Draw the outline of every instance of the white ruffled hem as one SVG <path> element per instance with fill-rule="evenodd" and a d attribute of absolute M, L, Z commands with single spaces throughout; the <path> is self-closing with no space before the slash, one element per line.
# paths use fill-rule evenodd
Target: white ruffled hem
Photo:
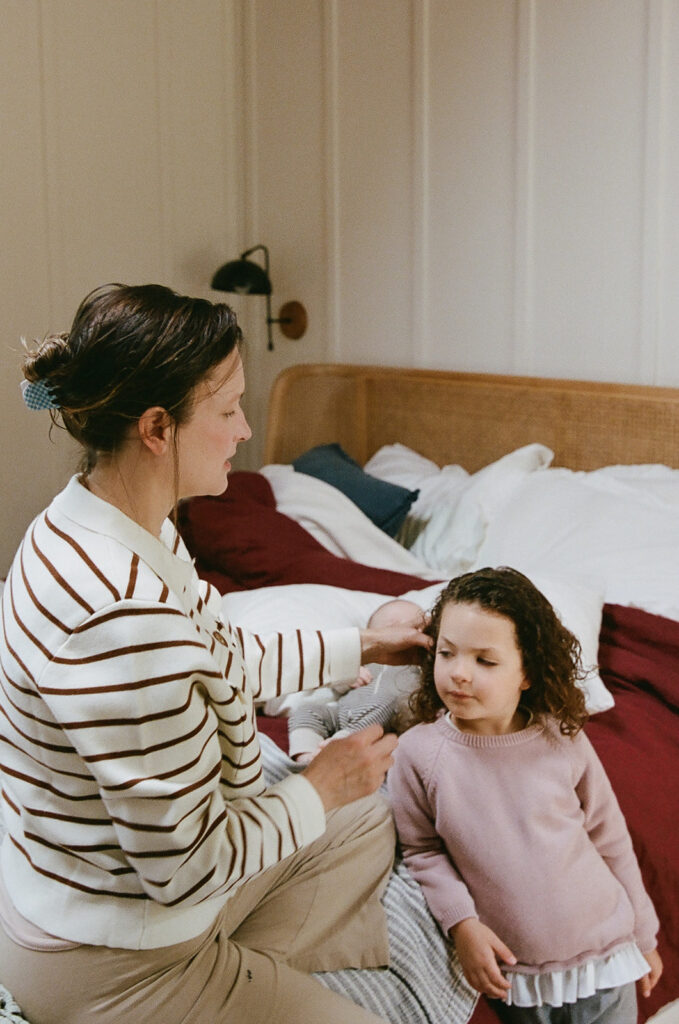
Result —
<path fill-rule="evenodd" d="M 526 974 L 518 972 L 506 972 L 512 986 L 506 1001 L 508 1005 L 529 1007 L 545 1005 L 559 1007 L 593 995 L 599 990 L 618 987 L 637 980 L 649 972 L 649 965 L 634 942 L 630 942 L 614 951 L 611 955 L 603 959 L 592 960 L 578 966 L 539 974 Z"/>

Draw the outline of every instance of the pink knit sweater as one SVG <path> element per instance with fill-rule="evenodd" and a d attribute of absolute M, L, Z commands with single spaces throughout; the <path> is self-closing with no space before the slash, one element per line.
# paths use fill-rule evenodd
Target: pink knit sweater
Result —
<path fill-rule="evenodd" d="M 581 732 L 573 739 L 561 736 L 555 724 L 531 726 L 520 732 L 499 736 L 480 736 L 456 731 L 444 716 L 432 724 L 416 726 L 401 737 L 389 778 L 389 788 L 406 865 L 422 887 L 429 907 L 445 934 L 464 917 L 478 917 L 506 943 L 518 959 L 516 970 L 531 973 L 562 969 L 607 955 L 623 943 L 635 940 L 643 953 L 655 949 L 658 920 L 643 884 L 627 828 L 605 772 L 588 738 Z"/>

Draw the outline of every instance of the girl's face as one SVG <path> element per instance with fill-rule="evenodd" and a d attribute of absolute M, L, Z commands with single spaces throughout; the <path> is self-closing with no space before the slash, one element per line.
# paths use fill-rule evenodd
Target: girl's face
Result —
<path fill-rule="evenodd" d="M 502 734 L 516 731 L 524 726 L 524 715 L 517 710 L 522 691 L 530 687 L 524 675 L 521 653 L 517 645 L 514 624 L 505 616 L 485 610 L 480 605 L 449 602 L 443 609 L 435 652 L 434 679 L 437 693 L 461 731 L 487 735 Z"/>
<path fill-rule="evenodd" d="M 179 498 L 197 495 L 220 495 L 226 487 L 232 459 L 239 443 L 250 438 L 251 432 L 240 404 L 245 385 L 243 368 L 240 355 L 236 350 L 216 366 L 203 383 L 197 386 L 194 408 L 188 420 L 177 428 L 177 447 L 179 459 Z"/>

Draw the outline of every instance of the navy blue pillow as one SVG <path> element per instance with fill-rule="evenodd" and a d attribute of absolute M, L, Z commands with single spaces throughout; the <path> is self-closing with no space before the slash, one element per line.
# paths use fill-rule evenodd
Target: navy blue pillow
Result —
<path fill-rule="evenodd" d="M 292 462 L 295 470 L 320 479 L 340 490 L 349 498 L 382 530 L 393 537 L 397 534 L 409 510 L 419 493 L 379 479 L 368 474 L 337 443 L 313 447 Z"/>

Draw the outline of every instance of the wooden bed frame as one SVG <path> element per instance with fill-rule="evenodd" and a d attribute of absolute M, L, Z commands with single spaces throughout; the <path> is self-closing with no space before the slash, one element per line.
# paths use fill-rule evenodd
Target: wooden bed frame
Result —
<path fill-rule="evenodd" d="M 679 469 L 679 388 L 538 378 L 342 364 L 311 364 L 291 367 L 279 374 L 271 393 L 265 453 L 265 463 L 289 463 L 302 452 L 318 444 L 337 442 L 361 465 L 383 445 L 401 441 L 441 465 L 457 463 L 472 473 L 514 449 L 532 442 L 541 442 L 555 451 L 554 465 L 583 471 L 614 464 L 662 463 Z"/>

